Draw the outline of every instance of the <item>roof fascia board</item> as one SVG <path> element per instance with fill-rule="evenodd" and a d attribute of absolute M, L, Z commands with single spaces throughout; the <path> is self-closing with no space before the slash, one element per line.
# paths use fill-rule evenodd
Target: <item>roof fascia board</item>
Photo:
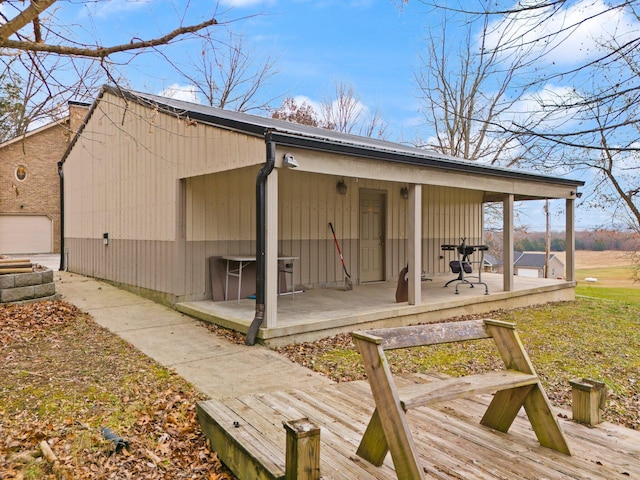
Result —
<path fill-rule="evenodd" d="M 518 171 L 512 171 L 484 165 L 435 157 L 410 155 L 409 153 L 395 152 L 383 149 L 378 149 L 352 144 L 340 143 L 300 136 L 279 132 L 273 132 L 272 137 L 276 143 L 282 146 L 288 146 L 343 154 L 416 166 L 441 169 L 472 174 L 480 174 L 516 180 L 525 180 L 570 186 L 583 186 L 585 182 L 557 177 L 553 177 Z"/>

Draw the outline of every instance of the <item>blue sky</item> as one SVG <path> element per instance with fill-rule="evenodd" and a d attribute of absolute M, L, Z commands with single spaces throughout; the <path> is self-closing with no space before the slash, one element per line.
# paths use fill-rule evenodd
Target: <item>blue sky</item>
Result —
<path fill-rule="evenodd" d="M 265 92 L 266 97 L 280 96 L 306 97 L 312 103 L 319 103 L 332 93 L 335 82 L 343 81 L 352 85 L 367 109 L 379 108 L 389 126 L 393 140 L 414 140 L 419 119 L 416 85 L 413 79 L 425 21 L 425 7 L 414 1 L 400 9 L 390 1 L 249 1 L 225 1 L 218 6 L 216 18 L 233 21 L 228 26 L 235 33 L 244 35 L 257 54 L 261 53 L 275 58 L 278 73 Z M 95 35 L 102 39 L 109 38 L 119 41 L 135 36 L 146 38 L 175 23 L 184 10 L 175 10 L 168 1 L 137 2 L 114 0 L 110 2 L 99 2 L 89 17 L 95 25 Z M 173 85 L 186 86 L 183 79 L 168 68 L 161 67 L 148 56 L 144 56 L 124 70 L 133 88 L 158 93 Z M 197 1 L 190 4 L 188 21 L 194 23 L 215 12 L 214 2 Z M 197 53 L 198 42 L 184 42 L 172 49 L 174 56 Z M 141 16 L 155 20 L 140 23 Z M 224 28 L 219 29 L 224 39 Z"/>
<path fill-rule="evenodd" d="M 364 108 L 371 110 L 378 108 L 389 127 L 389 140 L 410 142 L 430 135 L 421 124 L 420 105 L 417 97 L 418 91 L 414 77 L 429 22 L 437 23 L 440 17 L 418 1 L 411 1 L 399 8 L 399 2 L 387 0 L 319 1 L 295 0 L 223 0 L 218 4 L 212 1 L 140 0 L 103 0 L 78 8 L 79 3 L 60 4 L 67 9 L 75 35 L 99 40 L 104 44 L 120 43 L 135 38 L 150 38 L 174 28 L 180 23 L 196 23 L 212 16 L 228 23 L 227 27 L 219 27 L 222 39 L 226 28 L 237 34 L 243 34 L 254 52 L 275 58 L 278 73 L 263 94 L 269 98 L 289 96 L 306 98 L 311 104 L 318 104 L 326 97 L 331 95 L 336 82 L 350 83 L 359 95 Z M 132 88 L 153 93 L 161 93 L 170 87 L 189 89 L 184 79 L 153 55 L 145 53 L 119 69 Z M 638 24 L 623 18 L 602 19 L 574 33 L 574 40 L 554 49 L 554 63 L 568 65 L 594 53 L 588 38 L 608 29 L 607 22 L 616 23 L 627 22 L 637 30 Z M 188 56 L 198 54 L 199 42 L 179 42 L 164 52 L 179 64 Z M 579 16 L 605 4 L 600 0 L 577 0 L 572 4 L 576 7 L 565 11 L 567 17 Z M 537 229 L 545 227 L 542 203 L 523 213 L 522 221 Z M 606 216 L 594 211 L 584 212 L 578 209 L 577 222 L 580 228 L 594 227 L 603 222 Z M 552 227 L 564 229 L 563 203 L 552 207 Z M 567 85 L 548 85 L 549 91 L 559 94 L 569 90 Z M 126 55 L 115 58 L 122 62 L 132 60 Z M 542 35 L 546 32 L 532 31 L 533 35 Z M 272 106 L 280 105 L 277 99 Z"/>

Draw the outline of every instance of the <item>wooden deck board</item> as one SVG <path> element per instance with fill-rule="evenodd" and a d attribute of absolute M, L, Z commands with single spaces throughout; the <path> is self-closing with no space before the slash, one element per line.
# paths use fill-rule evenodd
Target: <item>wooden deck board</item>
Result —
<path fill-rule="evenodd" d="M 198 407 L 198 418 L 204 432 L 213 448 L 228 467 L 240 478 L 249 478 L 261 480 L 276 480 L 284 478 L 285 467 L 284 456 L 278 446 L 271 445 L 264 435 L 251 424 L 251 416 L 242 417 L 219 401 L 212 400 L 207 402 L 199 402 Z M 238 422 L 238 428 L 234 427 L 234 422 Z"/>
<path fill-rule="evenodd" d="M 529 479 L 552 478 L 581 478 L 578 472 L 569 471 L 569 477 L 558 477 L 559 461 L 565 469 L 570 464 L 571 458 L 540 446 L 533 431 L 504 433 L 470 423 L 461 423 L 454 417 L 446 417 L 442 413 L 432 409 L 421 409 L 416 412 L 412 421 L 420 425 L 438 423 L 436 438 L 451 439 L 456 439 L 460 450 L 450 452 L 456 459 L 467 465 L 473 465 L 480 470 L 494 472 L 495 476 L 489 478 L 516 478 Z M 421 450 L 420 443 L 425 441 L 421 430 L 414 433 L 414 437 L 419 437 L 418 449 Z M 527 469 L 523 470 L 519 464 L 527 457 L 533 461 L 527 464 Z M 480 411 L 477 418 L 482 417 Z M 533 456 L 529 454 L 535 452 Z"/>
<path fill-rule="evenodd" d="M 486 394 L 467 399 L 459 399 L 410 410 L 412 430 L 426 478 L 444 480 L 468 478 L 481 479 L 595 479 L 640 478 L 640 432 L 606 423 L 592 428 L 561 418 L 560 422 L 573 453 L 570 457 L 540 446 L 523 410 L 518 415 L 509 432 L 505 434 L 483 426 L 479 422 L 491 398 Z M 203 428 L 222 460 L 242 479 L 236 468 L 244 463 L 264 462 L 264 472 L 257 474 L 248 469 L 252 478 L 277 479 L 284 474 L 286 434 L 281 422 L 307 417 L 321 428 L 321 474 L 323 480 L 344 479 L 383 480 L 396 478 L 389 454 L 381 467 L 376 467 L 356 456 L 355 452 L 374 408 L 368 384 L 362 381 L 345 383 L 312 389 L 266 393 L 214 402 L 217 407 L 209 410 L 219 418 L 204 420 Z M 430 375 L 398 377 L 398 384 L 429 382 Z M 241 425 L 237 428 L 233 427 L 234 420 Z"/>
<path fill-rule="evenodd" d="M 384 472 L 385 467 L 377 468 L 359 459 L 355 454 L 360 436 L 334 421 L 333 417 L 323 412 L 319 407 L 322 402 L 321 394 L 317 396 L 313 403 L 308 403 L 295 397 L 296 392 L 285 393 L 276 391 L 273 396 L 284 402 L 288 402 L 301 411 L 303 415 L 321 427 L 321 473 L 324 478 L 356 478 L 364 480 L 386 478 L 378 475 Z M 392 471 L 388 469 L 386 475 L 391 475 Z"/>
<path fill-rule="evenodd" d="M 522 411 L 507 434 L 484 428 L 477 430 L 473 427 L 473 420 L 482 416 L 489 397 L 476 397 L 486 402 L 460 401 L 437 405 L 430 409 L 420 409 L 417 415 L 429 415 L 422 422 L 440 421 L 443 429 L 450 433 L 466 436 L 470 442 L 480 442 L 487 445 L 496 445 L 501 451 L 487 453 L 492 458 L 497 459 L 508 452 L 514 455 L 514 460 L 520 461 L 528 459 L 532 467 L 544 466 L 547 473 L 523 478 L 545 478 L 552 474 L 564 473 L 568 478 L 601 479 L 612 478 L 612 471 L 625 472 L 629 466 L 628 459 L 633 456 L 633 449 L 628 449 L 626 453 L 617 452 L 613 437 L 606 438 L 599 435 L 600 428 L 591 428 L 568 421 L 561 422 L 565 434 L 570 438 L 571 446 L 579 448 L 569 457 L 540 446 L 536 441 L 535 436 Z M 634 470 L 639 472 L 640 464 L 638 456 L 640 449 L 635 449 L 636 460 Z M 599 464 L 606 461 L 607 467 L 602 469 Z M 616 432 L 627 430 L 617 427 L 612 430 Z M 586 472 L 585 465 L 592 465 Z M 500 437 L 501 441 L 496 441 L 495 437 Z"/>

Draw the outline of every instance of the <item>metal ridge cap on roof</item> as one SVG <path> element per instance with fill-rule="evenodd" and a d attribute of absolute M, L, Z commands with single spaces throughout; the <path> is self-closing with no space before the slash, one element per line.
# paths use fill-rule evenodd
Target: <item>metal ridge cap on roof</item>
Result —
<path fill-rule="evenodd" d="M 244 112 L 238 112 L 208 105 L 200 104 L 158 95 L 115 88 L 107 85 L 107 90 L 116 95 L 123 95 L 127 98 L 143 103 L 147 103 L 157 106 L 161 106 L 169 112 L 187 116 L 192 119 L 208 124 L 224 126 L 251 133 L 263 135 L 269 129 L 284 129 L 290 122 L 274 119 Z"/>
<path fill-rule="evenodd" d="M 427 152 L 426 150 L 389 141 L 340 132 L 317 127 L 289 122 L 244 112 L 240 112 L 184 101 L 147 93 L 121 89 L 111 86 L 105 86 L 108 90 L 117 95 L 124 95 L 133 100 L 149 102 L 163 106 L 172 112 L 187 115 L 191 118 L 200 120 L 204 123 L 219 124 L 222 119 L 237 122 L 237 127 L 252 132 L 264 133 L 268 130 L 297 137 L 312 138 L 323 141 L 330 141 L 340 144 L 362 146 L 373 146 L 387 150 L 400 152 L 404 151 Z M 466 161 L 452 157 L 432 151 L 432 155 L 443 158 L 449 158 L 453 161 Z"/>
<path fill-rule="evenodd" d="M 428 150 L 384 140 L 363 137 L 335 132 L 324 135 L 316 135 L 298 132 L 293 129 L 274 129 L 273 133 L 282 139 L 286 138 L 297 139 L 305 139 L 313 141 L 328 142 L 332 143 L 338 146 L 361 148 L 364 150 L 383 150 L 391 154 L 411 156 L 418 158 L 434 159 L 458 163 L 467 163 L 473 166 L 475 163 L 467 160 L 448 156 L 432 150 Z M 291 146 L 295 146 L 297 140 L 291 140 Z M 279 143 L 287 143 L 281 140 Z"/>

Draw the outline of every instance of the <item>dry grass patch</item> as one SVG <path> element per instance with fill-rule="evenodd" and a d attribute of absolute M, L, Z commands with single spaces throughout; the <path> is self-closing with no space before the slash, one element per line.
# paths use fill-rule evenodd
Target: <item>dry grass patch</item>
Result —
<path fill-rule="evenodd" d="M 575 255 L 576 269 L 583 269 L 622 266 L 629 266 L 633 264 L 633 252 L 609 250 L 603 251 L 576 250 Z M 566 252 L 550 252 L 562 260 L 566 264 Z"/>

